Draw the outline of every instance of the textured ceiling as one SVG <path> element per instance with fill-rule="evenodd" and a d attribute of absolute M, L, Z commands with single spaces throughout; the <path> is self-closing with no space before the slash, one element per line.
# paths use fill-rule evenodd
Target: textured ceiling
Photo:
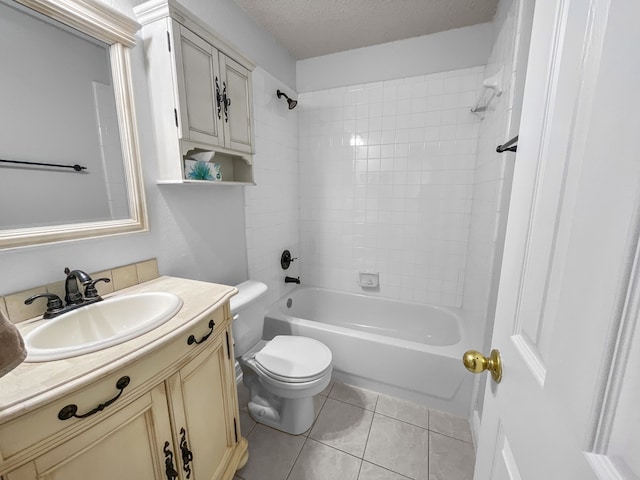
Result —
<path fill-rule="evenodd" d="M 256 22 L 272 34 L 295 58 L 299 60 L 356 48 L 369 46 L 443 31 L 476 24 L 491 21 L 496 11 L 498 0 L 233 0 Z"/>

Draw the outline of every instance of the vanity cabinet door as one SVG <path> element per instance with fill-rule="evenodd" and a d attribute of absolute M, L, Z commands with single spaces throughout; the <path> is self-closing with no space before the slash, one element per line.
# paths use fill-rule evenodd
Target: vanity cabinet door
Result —
<path fill-rule="evenodd" d="M 84 432 L 74 436 L 33 460 L 13 473 L 8 474 L 8 480 L 25 480 L 29 478 L 41 480 L 83 480 L 146 479 L 165 480 L 169 478 L 166 472 L 166 461 L 171 460 L 177 471 L 175 449 L 172 443 L 172 432 L 167 407 L 166 392 L 163 383 Z M 27 472 L 33 472 L 33 477 Z"/>
<path fill-rule="evenodd" d="M 218 100 L 218 95 L 222 93 L 223 83 L 220 77 L 218 51 L 207 42 L 197 35 L 176 22 L 172 22 L 173 36 L 174 40 L 176 77 L 178 92 L 178 111 L 176 120 L 178 124 L 180 138 L 215 146 L 224 146 L 223 129 L 223 122 L 224 114 L 223 107 Z"/>
<path fill-rule="evenodd" d="M 183 477 L 192 480 L 201 480 L 226 479 L 233 473 L 229 471 L 240 435 L 238 423 L 237 398 L 235 386 L 235 378 L 231 378 L 231 354 L 227 342 L 232 340 L 228 335 L 228 329 L 207 340 L 212 343 L 201 353 L 167 380 L 174 429 L 177 436 L 175 442 L 183 447 L 180 451 L 180 466 Z"/>
<path fill-rule="evenodd" d="M 249 70 L 220 52 L 220 70 L 222 74 L 224 133 L 226 147 L 238 151 L 249 153 L 253 151 L 252 141 L 251 118 L 251 83 Z"/>

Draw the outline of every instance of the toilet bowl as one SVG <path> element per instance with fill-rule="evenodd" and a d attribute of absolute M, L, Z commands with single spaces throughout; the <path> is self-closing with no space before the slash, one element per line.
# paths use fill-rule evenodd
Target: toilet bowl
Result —
<path fill-rule="evenodd" d="M 310 428 L 315 418 L 313 397 L 325 389 L 330 382 L 332 370 L 332 354 L 328 347 L 319 341 L 307 337 L 283 335 L 277 336 L 270 340 L 262 340 L 262 335 L 267 287 L 262 283 L 249 280 L 237 286 L 239 293 L 231 299 L 232 326 L 234 335 L 236 358 L 242 370 L 243 382 L 250 392 L 248 411 L 254 420 L 290 434 L 301 434 Z"/>

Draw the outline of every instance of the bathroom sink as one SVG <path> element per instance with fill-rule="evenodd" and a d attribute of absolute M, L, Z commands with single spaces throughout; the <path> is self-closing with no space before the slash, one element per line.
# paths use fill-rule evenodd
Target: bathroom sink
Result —
<path fill-rule="evenodd" d="M 137 294 L 117 296 L 70 311 L 44 323 L 25 335 L 24 339 L 27 350 L 27 362 L 42 362 L 72 357 L 99 350 L 122 343 L 148 332 L 172 318 L 182 307 L 182 300 L 174 294 L 163 292 L 149 292 Z"/>

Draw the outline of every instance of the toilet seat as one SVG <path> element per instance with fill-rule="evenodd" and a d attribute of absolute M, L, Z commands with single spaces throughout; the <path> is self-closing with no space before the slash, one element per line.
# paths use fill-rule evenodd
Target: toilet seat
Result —
<path fill-rule="evenodd" d="M 326 345 L 312 338 L 297 336 L 282 335 L 274 337 L 270 342 L 259 342 L 250 354 L 254 367 L 266 376 L 278 381 L 288 383 L 300 383 L 311 382 L 323 377 L 332 367 L 332 355 L 330 350 Z"/>

